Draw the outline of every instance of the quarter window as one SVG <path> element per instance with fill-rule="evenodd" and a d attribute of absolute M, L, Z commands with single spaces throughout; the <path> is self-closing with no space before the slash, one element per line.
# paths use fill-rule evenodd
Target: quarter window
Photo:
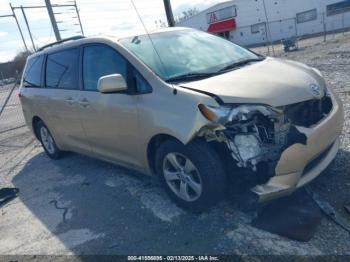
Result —
<path fill-rule="evenodd" d="M 43 56 L 38 56 L 28 60 L 28 61 L 23 77 L 23 86 L 26 87 L 40 87 L 41 85 L 41 75 L 42 77 L 41 71 L 42 73 Z"/>
<path fill-rule="evenodd" d="M 78 80 L 77 82 L 78 68 L 79 52 L 77 48 L 71 49 L 51 54 L 49 54 L 47 59 L 46 76 L 46 86 L 50 88 L 69 89 L 78 89 Z"/>
<path fill-rule="evenodd" d="M 124 58 L 111 48 L 106 46 L 98 45 L 88 46 L 84 48 L 83 65 L 83 73 L 84 89 L 91 91 L 96 91 L 99 78 L 106 75 L 115 74 L 121 74 L 126 81 L 127 77 L 126 71 L 127 69 L 127 64 Z"/>
<path fill-rule="evenodd" d="M 152 88 L 140 73 L 135 69 L 133 70 L 134 76 L 134 77 L 136 92 L 140 94 L 148 93 L 152 92 Z"/>

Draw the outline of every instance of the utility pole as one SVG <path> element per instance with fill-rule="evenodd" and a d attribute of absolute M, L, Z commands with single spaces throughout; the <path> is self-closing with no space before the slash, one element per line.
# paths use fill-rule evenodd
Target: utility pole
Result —
<path fill-rule="evenodd" d="M 16 15 L 14 11 L 14 9 L 11 4 L 11 3 L 9 4 L 12 11 L 12 16 L 13 16 L 15 20 L 19 31 L 24 45 L 26 50 L 27 52 L 28 50 L 28 48 L 23 35 L 22 31 L 17 19 Z"/>
<path fill-rule="evenodd" d="M 171 5 L 170 0 L 163 0 L 166 14 L 169 27 L 175 27 L 175 22 L 173 14 Z"/>
<path fill-rule="evenodd" d="M 270 45 L 272 49 L 273 54 L 275 57 L 275 53 L 274 46 L 272 44 L 272 36 L 270 28 L 269 21 L 268 17 L 267 12 L 265 1 L 266 0 L 263 0 L 264 11 L 266 19 L 268 34 L 269 32 L 269 39 Z"/>
<path fill-rule="evenodd" d="M 77 15 L 78 20 L 79 22 L 82 35 L 84 35 L 84 33 L 80 17 L 79 10 L 77 6 L 76 1 L 74 0 L 74 5 Z"/>
<path fill-rule="evenodd" d="M 45 0 L 46 5 L 49 16 L 55 35 L 57 41 L 60 41 L 61 39 L 60 33 L 58 28 L 57 24 L 53 11 L 52 7 L 51 2 L 50 0 Z"/>
<path fill-rule="evenodd" d="M 327 28 L 325 18 L 325 13 L 322 13 L 323 28 L 324 34 L 324 42 L 328 41 L 327 40 Z"/>
<path fill-rule="evenodd" d="M 36 49 L 33 39 L 32 34 L 30 30 L 29 24 L 24 10 L 23 6 L 20 6 L 20 8 L 22 12 L 24 18 L 28 31 L 31 41 L 33 47 L 33 51 L 36 51 Z"/>

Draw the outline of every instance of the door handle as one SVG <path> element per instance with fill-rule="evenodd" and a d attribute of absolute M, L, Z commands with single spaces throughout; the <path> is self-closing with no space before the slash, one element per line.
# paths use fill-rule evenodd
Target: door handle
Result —
<path fill-rule="evenodd" d="M 69 105 L 73 105 L 74 103 L 74 99 L 71 97 L 66 97 L 65 100 Z"/>
<path fill-rule="evenodd" d="M 83 99 L 79 101 L 79 104 L 83 107 L 88 107 L 90 105 L 88 100 L 85 98 L 83 98 Z"/>

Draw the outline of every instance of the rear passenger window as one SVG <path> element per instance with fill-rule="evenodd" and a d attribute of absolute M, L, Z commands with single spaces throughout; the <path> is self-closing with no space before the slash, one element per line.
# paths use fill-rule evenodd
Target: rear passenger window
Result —
<path fill-rule="evenodd" d="M 46 73 L 46 87 L 52 88 L 67 89 L 78 89 L 78 69 L 79 53 L 78 49 L 71 49 L 51 54 L 49 54 L 47 58 Z"/>
<path fill-rule="evenodd" d="M 84 89 L 91 91 L 96 91 L 97 87 L 98 79 L 103 76 L 113 74 L 120 74 L 126 79 L 128 78 L 126 76 L 127 64 L 124 58 L 111 48 L 106 46 L 98 45 L 90 46 L 84 48 L 83 65 L 83 73 Z"/>
<path fill-rule="evenodd" d="M 28 60 L 27 65 L 25 71 L 23 75 L 23 86 L 26 87 L 40 87 L 41 85 L 41 75 L 42 77 L 41 71 L 42 73 L 43 56 L 38 56 Z"/>

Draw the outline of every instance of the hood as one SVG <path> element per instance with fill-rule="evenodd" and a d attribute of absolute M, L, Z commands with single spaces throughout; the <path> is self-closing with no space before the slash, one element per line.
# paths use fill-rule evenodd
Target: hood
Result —
<path fill-rule="evenodd" d="M 264 104 L 276 107 L 300 102 L 316 98 L 311 86 L 315 85 L 321 88 L 322 94 L 326 89 L 326 85 L 321 75 L 311 68 L 303 64 L 297 62 L 272 58 L 266 58 L 265 60 L 247 65 L 239 69 L 203 80 L 181 84 L 180 86 L 203 92 L 212 94 L 217 96 L 225 103 L 253 103 Z"/>

